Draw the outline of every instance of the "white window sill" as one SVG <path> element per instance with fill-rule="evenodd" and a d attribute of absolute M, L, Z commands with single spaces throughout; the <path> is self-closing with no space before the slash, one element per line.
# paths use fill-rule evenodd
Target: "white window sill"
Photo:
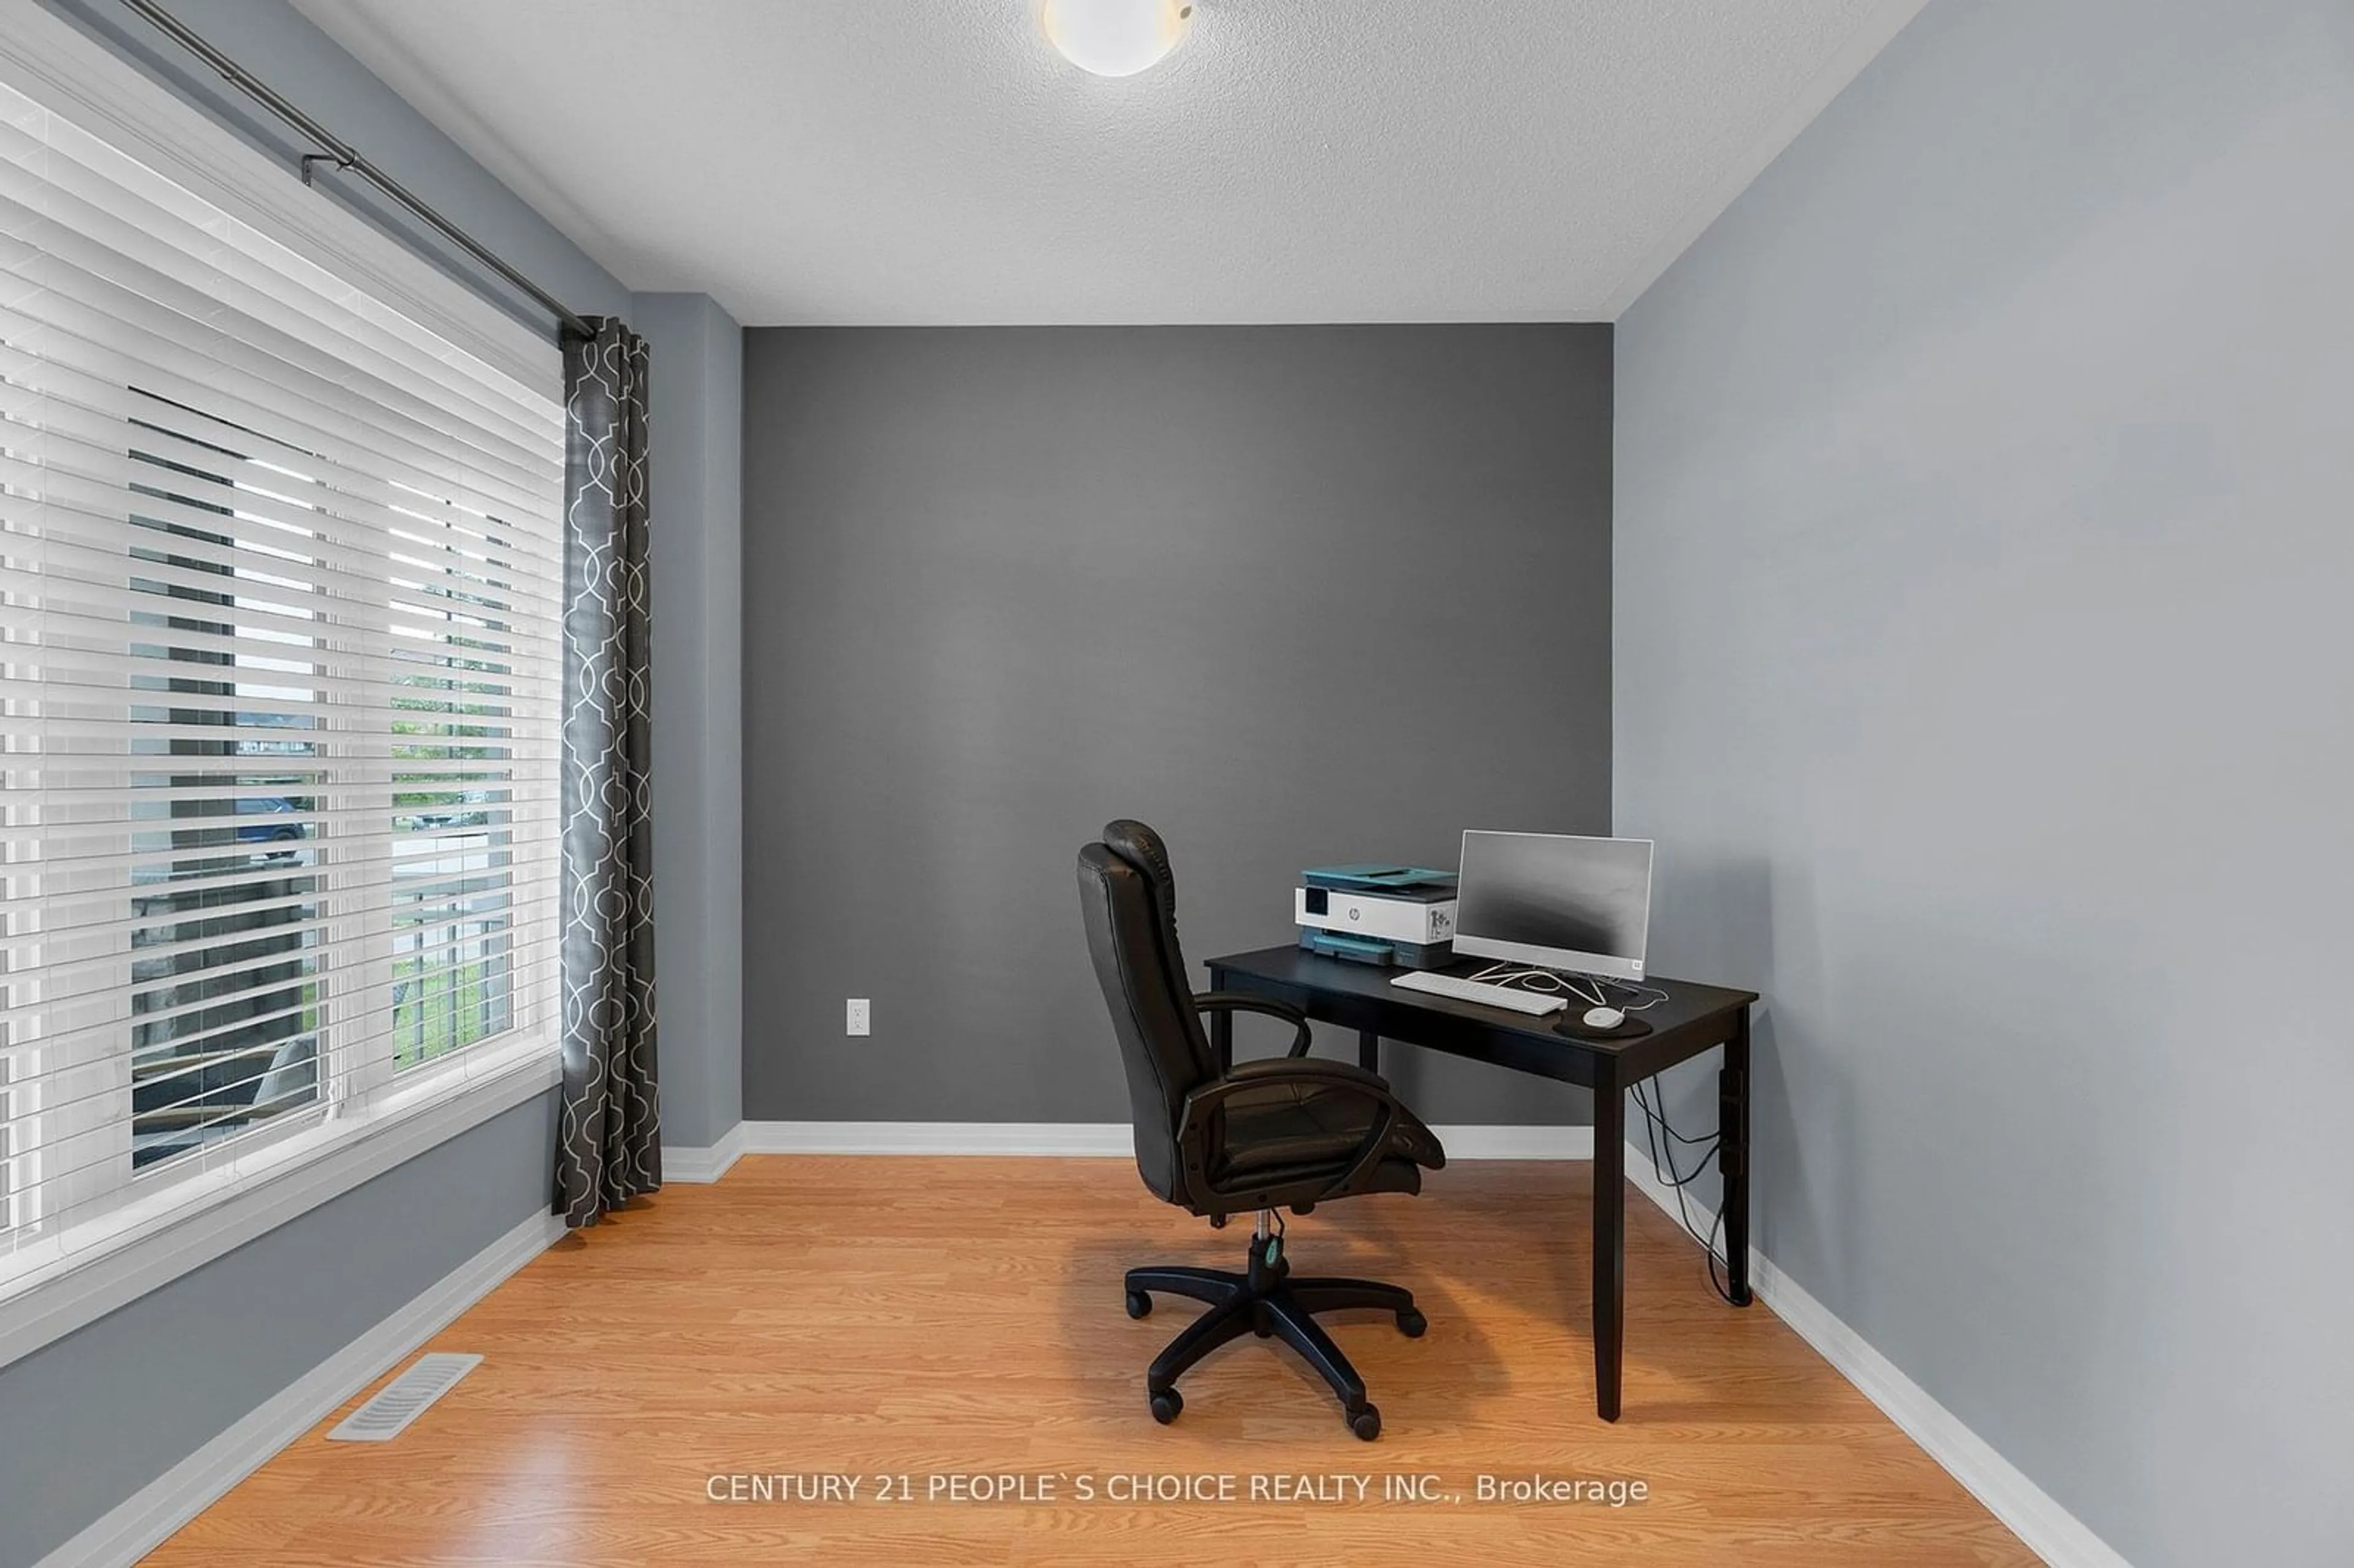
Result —
<path fill-rule="evenodd" d="M 76 1239 L 70 1251 L 0 1279 L 0 1368 L 21 1358 L 345 1192 L 558 1085 L 561 1071 L 553 1040 L 542 1035 L 458 1058 L 411 1084 L 398 1085 L 366 1113 L 321 1123 L 273 1143 L 217 1181 L 200 1176 L 164 1190 L 103 1223 L 112 1233 Z"/>

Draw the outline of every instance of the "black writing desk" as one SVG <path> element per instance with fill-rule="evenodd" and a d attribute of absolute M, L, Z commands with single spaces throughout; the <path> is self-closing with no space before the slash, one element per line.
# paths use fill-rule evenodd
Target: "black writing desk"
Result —
<path fill-rule="evenodd" d="M 1668 999 L 1640 1014 L 1653 1033 L 1625 1042 L 1575 1040 L 1553 1030 L 1559 1014 L 1539 1017 L 1393 987 L 1394 969 L 1344 961 L 1287 946 L 1210 959 L 1210 989 L 1253 993 L 1288 1002 L 1315 1019 L 1358 1031 L 1360 1064 L 1376 1072 L 1384 1037 L 1587 1087 L 1594 1092 L 1593 1319 L 1597 1411 L 1606 1421 L 1619 1415 L 1624 1323 L 1625 1092 L 1636 1083 L 1712 1048 L 1721 1046 L 1719 1164 L 1724 1196 L 1723 1240 L 1734 1301 L 1747 1305 L 1749 1008 L 1756 993 L 1664 979 L 1648 980 Z M 1213 1039 L 1222 1067 L 1232 1065 L 1232 1012 L 1212 1012 Z"/>

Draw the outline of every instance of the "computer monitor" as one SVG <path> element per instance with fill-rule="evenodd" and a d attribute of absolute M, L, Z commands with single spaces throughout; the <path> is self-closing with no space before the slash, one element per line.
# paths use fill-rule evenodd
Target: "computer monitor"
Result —
<path fill-rule="evenodd" d="M 1653 842 L 1646 840 L 1474 831 L 1463 833 L 1454 951 L 1461 956 L 1509 959 L 1557 969 L 1638 980 L 1644 977 Z"/>

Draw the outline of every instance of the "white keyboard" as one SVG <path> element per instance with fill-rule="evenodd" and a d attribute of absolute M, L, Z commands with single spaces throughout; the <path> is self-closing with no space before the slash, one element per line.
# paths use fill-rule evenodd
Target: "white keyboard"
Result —
<path fill-rule="evenodd" d="M 1550 995 L 1510 987 L 1482 983 L 1425 970 L 1405 970 L 1389 982 L 1396 987 L 1472 1002 L 1503 1008 L 1537 1017 L 1561 1011 L 1566 1004 L 1565 997 L 1556 994 Z"/>

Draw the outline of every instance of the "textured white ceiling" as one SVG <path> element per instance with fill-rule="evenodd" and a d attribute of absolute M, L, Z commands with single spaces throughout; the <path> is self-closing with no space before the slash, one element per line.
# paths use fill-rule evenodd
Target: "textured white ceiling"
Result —
<path fill-rule="evenodd" d="M 1051 51 L 1028 0 L 300 0 L 300 7 L 633 289 L 705 291 L 748 324 L 1612 320 L 1916 11 L 1922 0 L 1198 0 L 1191 36 L 1161 67 L 1126 80 L 1090 78 Z"/>

